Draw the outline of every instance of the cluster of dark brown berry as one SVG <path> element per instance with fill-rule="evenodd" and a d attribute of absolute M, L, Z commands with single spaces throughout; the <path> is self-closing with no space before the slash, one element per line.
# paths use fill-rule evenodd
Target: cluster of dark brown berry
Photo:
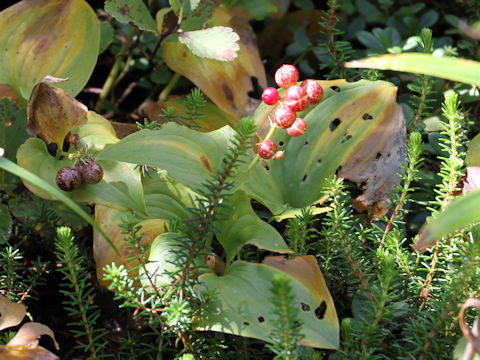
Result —
<path fill-rule="evenodd" d="M 303 118 L 297 117 L 297 113 L 306 109 L 311 105 L 319 103 L 323 97 L 323 90 L 320 84 L 312 79 L 304 80 L 300 85 L 296 85 L 299 79 L 299 73 L 296 67 L 288 64 L 284 64 L 275 72 L 275 81 L 278 86 L 286 89 L 282 102 L 278 89 L 271 87 L 266 88 L 262 94 L 262 99 L 265 104 L 270 105 L 276 105 L 279 101 L 281 106 L 274 111 L 273 115 L 274 123 L 272 125 L 286 130 L 289 135 L 293 137 L 297 137 L 305 133 L 307 126 Z M 266 139 L 258 145 L 258 155 L 264 159 L 281 159 L 284 155 L 284 151 L 277 151 L 277 145 L 272 139 Z"/>
<path fill-rule="evenodd" d="M 65 191 L 72 191 L 84 182 L 88 184 L 95 184 L 101 181 L 103 177 L 103 169 L 91 156 L 87 156 L 86 148 L 84 148 L 79 152 L 77 148 L 78 144 L 78 135 L 74 134 L 69 137 L 70 143 L 77 149 L 76 153 L 75 164 L 73 167 L 62 167 L 57 173 L 56 178 L 56 182 L 59 188 Z"/>

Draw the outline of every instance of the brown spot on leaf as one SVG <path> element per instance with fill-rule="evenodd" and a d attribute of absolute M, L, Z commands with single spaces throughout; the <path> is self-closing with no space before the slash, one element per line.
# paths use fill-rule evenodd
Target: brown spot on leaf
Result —
<path fill-rule="evenodd" d="M 212 168 L 209 161 L 207 157 L 203 156 L 200 156 L 200 160 L 202 164 L 209 172 L 213 172 Z"/>
<path fill-rule="evenodd" d="M 228 85 L 224 83 L 222 85 L 222 89 L 226 97 L 229 101 L 233 102 L 234 98 L 232 91 Z"/>

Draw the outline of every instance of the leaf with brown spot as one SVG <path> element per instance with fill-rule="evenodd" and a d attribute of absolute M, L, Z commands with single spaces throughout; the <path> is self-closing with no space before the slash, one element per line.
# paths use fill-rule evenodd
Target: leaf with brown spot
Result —
<path fill-rule="evenodd" d="M 224 26 L 232 28 L 240 37 L 238 55 L 232 62 L 220 62 L 216 60 L 201 58 L 195 55 L 183 44 L 177 41 L 166 41 L 163 48 L 163 58 L 170 68 L 191 80 L 198 87 L 221 109 L 239 119 L 247 115 L 251 115 L 259 102 L 247 96 L 249 92 L 253 90 L 252 77 L 257 79 L 259 86 L 263 88 L 267 86 L 264 67 L 259 54 L 254 34 L 248 22 L 250 17 L 246 10 L 239 8 L 233 8 L 227 9 L 222 7 L 216 9 L 209 25 L 214 26 Z"/>
<path fill-rule="evenodd" d="M 371 209 L 375 214 L 381 215 L 386 212 L 390 193 L 397 181 L 405 154 L 406 140 L 405 122 L 401 108 L 396 102 L 397 89 L 393 84 L 382 81 L 368 81 L 348 82 L 343 80 L 319 81 L 325 92 L 323 101 L 298 115 L 304 118 L 308 126 L 307 133 L 294 139 L 284 132 L 277 131 L 272 139 L 283 146 L 278 148 L 285 151 L 285 157 L 280 161 L 270 161 L 267 170 L 257 163 L 243 189 L 252 197 L 261 202 L 271 210 L 274 215 L 294 214 L 298 210 L 315 203 L 321 199 L 327 180 L 332 177 L 341 165 L 339 176 L 347 178 L 360 184 L 365 181 L 364 193 L 355 200 L 355 206 L 361 210 Z M 261 104 L 254 116 L 259 134 L 263 136 L 268 132 L 270 125 L 268 117 L 277 107 Z"/>
<path fill-rule="evenodd" d="M 267 290 L 271 288 L 273 276 L 280 273 L 289 279 L 292 290 L 294 306 L 298 307 L 302 333 L 305 337 L 300 343 L 307 346 L 331 349 L 336 349 L 339 344 L 339 324 L 333 300 L 329 292 L 315 258 L 310 255 L 287 260 L 283 257 L 267 257 L 263 264 L 257 264 L 240 261 L 236 262 L 226 270 L 224 275 L 206 274 L 199 276 L 199 287 L 208 290 L 209 301 L 201 308 L 194 321 L 194 329 L 204 331 L 219 331 L 232 334 L 259 339 L 269 342 L 273 341 L 270 335 L 274 327 L 271 320 L 271 315 L 274 311 L 274 306 L 270 300 L 272 293 Z M 317 317 L 315 310 L 321 307 L 324 302 L 326 310 L 321 318 Z"/>
<path fill-rule="evenodd" d="M 43 82 L 34 87 L 28 103 L 28 121 L 27 130 L 31 135 L 35 135 L 41 138 L 48 144 L 55 143 L 61 150 L 66 135 L 74 128 L 87 123 L 87 107 L 75 99 L 62 89 L 55 87 Z"/>
<path fill-rule="evenodd" d="M 21 103 L 25 104 L 30 95 L 33 88 L 44 76 L 49 75 L 61 78 L 69 78 L 66 82 L 57 85 L 73 96 L 77 95 L 86 84 L 96 64 L 99 49 L 100 33 L 99 23 L 96 15 L 85 0 L 49 0 L 23 0 L 0 12 L 0 51 L 1 55 L 0 60 L 0 83 L 9 84 L 15 91 Z"/>

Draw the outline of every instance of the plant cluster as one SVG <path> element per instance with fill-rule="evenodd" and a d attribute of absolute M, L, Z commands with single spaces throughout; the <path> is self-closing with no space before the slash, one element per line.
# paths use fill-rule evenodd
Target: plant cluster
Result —
<path fill-rule="evenodd" d="M 95 10 L 87 0 L 20 1 L 0 11 L 0 312 L 0 353 L 8 358 L 77 359 L 366 359 L 473 359 L 476 353 L 478 315 L 467 309 L 479 297 L 480 269 L 478 182 L 480 56 L 479 9 L 475 1 L 458 1 L 457 6 L 414 4 L 409 1 L 331 0 L 322 6 L 310 0 L 213 1 L 107 0 Z"/>

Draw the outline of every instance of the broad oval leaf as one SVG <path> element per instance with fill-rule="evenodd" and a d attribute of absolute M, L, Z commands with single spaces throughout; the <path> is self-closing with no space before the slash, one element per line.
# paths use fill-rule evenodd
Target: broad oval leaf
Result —
<path fill-rule="evenodd" d="M 247 337 L 251 337 L 271 342 L 270 334 L 273 328 L 270 316 L 274 309 L 269 299 L 272 295 L 269 291 L 274 274 L 281 272 L 289 278 L 295 297 L 295 302 L 300 312 L 301 332 L 306 336 L 300 343 L 308 346 L 329 349 L 336 349 L 339 344 L 339 324 L 334 304 L 317 263 L 314 257 L 309 255 L 287 260 L 282 257 L 273 257 L 266 260 L 264 264 L 257 264 L 237 261 L 226 271 L 224 276 L 218 276 L 214 274 L 205 274 L 200 276 L 198 290 L 204 289 L 209 293 L 210 299 L 200 310 L 195 318 L 194 329 L 205 331 L 218 331 Z M 316 312 L 324 302 L 326 306 L 325 313 L 317 319 Z"/>
<path fill-rule="evenodd" d="M 248 93 L 253 90 L 252 78 L 256 78 L 261 88 L 267 87 L 265 71 L 256 43 L 255 36 L 249 24 L 249 15 L 242 8 L 232 8 L 228 9 L 220 7 L 216 9 L 210 25 L 215 26 L 224 26 L 232 28 L 240 37 L 238 56 L 232 62 L 221 62 L 196 56 L 183 44 L 177 41 L 166 41 L 163 46 L 163 58 L 169 67 L 189 79 L 207 95 L 222 110 L 235 116 L 239 119 L 252 113 L 259 102 L 249 97 Z"/>
<path fill-rule="evenodd" d="M 371 207 L 377 214 L 383 214 L 387 209 L 385 202 L 397 181 L 405 151 L 406 141 L 405 121 L 400 106 L 395 102 L 397 88 L 390 83 L 382 81 L 373 82 L 364 80 L 348 84 L 344 79 L 332 81 L 319 81 L 325 92 L 324 99 L 319 104 L 298 115 L 304 118 L 308 126 L 306 133 L 300 137 L 292 138 L 286 132 L 277 130 L 273 138 L 279 146 L 279 150 L 286 150 L 284 159 L 277 161 L 270 161 L 266 167 L 258 163 L 242 188 L 251 196 L 261 202 L 271 210 L 274 215 L 295 213 L 294 209 L 300 209 L 319 202 L 327 180 L 338 170 L 338 175 L 364 185 L 365 193 L 355 200 L 354 206 L 361 211 Z M 265 135 L 270 125 L 268 118 L 275 108 L 262 104 L 254 115 L 260 135 Z"/>
<path fill-rule="evenodd" d="M 89 78 L 97 61 L 99 46 L 100 33 L 98 20 L 94 12 L 85 0 L 53 0 L 49 1 L 39 0 L 23 0 L 0 12 L 0 51 L 2 55 L 0 59 L 0 83 L 10 84 L 19 97 L 24 101 L 29 98 L 34 85 L 47 75 L 69 79 L 65 82 L 56 85 L 63 89 L 73 96 L 77 95 L 85 85 Z"/>
<path fill-rule="evenodd" d="M 400 54 L 391 54 L 378 56 L 347 62 L 344 66 L 352 68 L 367 68 L 399 71 L 423 74 L 480 86 L 480 63 L 472 60 L 444 56 L 440 57 L 429 54 L 417 53 L 404 53 Z"/>
<path fill-rule="evenodd" d="M 177 181 L 195 190 L 203 188 L 204 182 L 216 173 L 227 150 L 229 141 L 233 138 L 234 132 L 230 127 L 225 127 L 209 133 L 200 133 L 178 125 L 174 123 L 168 123 L 158 130 L 141 130 L 106 148 L 97 154 L 96 159 L 101 160 L 117 160 L 142 165 L 147 165 L 167 170 L 169 175 Z"/>
<path fill-rule="evenodd" d="M 421 229 L 420 233 L 420 237 L 415 245 L 416 250 L 421 250 L 430 246 L 443 237 L 480 221 L 480 208 L 478 205 L 480 202 L 480 190 L 475 190 L 455 199 L 446 207 L 444 211 L 438 214 Z"/>
<path fill-rule="evenodd" d="M 226 252 L 226 262 L 230 263 L 241 248 L 247 244 L 254 245 L 259 248 L 275 252 L 288 253 L 292 252 L 276 229 L 259 218 L 250 205 L 250 200 L 243 191 L 238 191 L 226 199 L 226 204 L 228 211 L 215 226 L 219 230 L 216 234 L 218 240 L 222 245 Z"/>

